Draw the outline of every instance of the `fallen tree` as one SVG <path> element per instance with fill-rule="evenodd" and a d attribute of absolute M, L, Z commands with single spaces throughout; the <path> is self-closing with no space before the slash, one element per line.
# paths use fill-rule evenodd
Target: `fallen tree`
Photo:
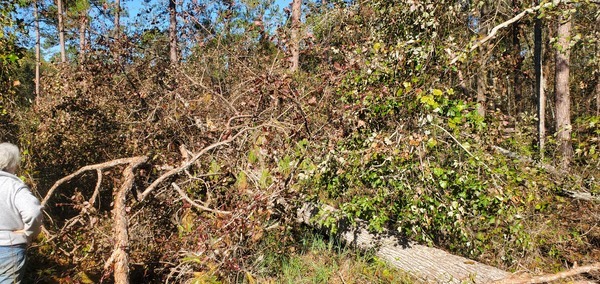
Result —
<path fill-rule="evenodd" d="M 81 211 L 79 215 L 67 221 L 65 226 L 56 233 L 51 233 L 46 230 L 47 238 L 46 242 L 50 242 L 63 234 L 70 228 L 81 220 L 83 215 L 93 207 L 95 201 L 99 194 L 104 170 L 119 166 L 126 165 L 122 173 L 122 182 L 120 186 L 113 194 L 113 205 L 112 214 L 113 222 L 112 227 L 114 239 L 113 252 L 104 265 L 105 275 L 113 271 L 115 283 L 122 284 L 129 283 L 129 227 L 127 213 L 127 195 L 133 187 L 135 179 L 135 169 L 148 161 L 148 156 L 140 156 L 136 157 L 123 158 L 97 164 L 85 166 L 55 182 L 40 203 L 45 207 L 59 187 L 86 172 L 91 171 L 97 171 L 97 182 L 92 197 L 81 204 Z M 138 201 L 142 202 L 157 187 L 170 178 L 184 172 L 202 156 L 212 150 L 229 144 L 245 132 L 262 127 L 262 126 L 243 128 L 233 135 L 230 135 L 233 128 L 228 125 L 226 132 L 229 136 L 223 140 L 207 146 L 197 153 L 188 153 L 191 157 L 184 156 L 180 166 L 162 174 L 142 192 L 137 192 Z M 232 214 L 230 212 L 209 208 L 190 199 L 179 187 L 176 183 L 172 183 L 173 188 L 188 202 L 198 209 L 218 214 Z"/>
<path fill-rule="evenodd" d="M 312 203 L 305 203 L 297 212 L 297 221 L 315 228 L 326 229 L 321 224 L 326 218 L 336 218 L 336 237 L 345 243 L 355 248 L 365 251 L 372 251 L 377 256 L 392 266 L 408 273 L 426 283 L 483 283 L 506 284 L 546 283 L 563 279 L 594 271 L 600 270 L 600 263 L 577 267 L 559 273 L 536 276 L 512 274 L 506 271 L 466 258 L 454 255 L 440 249 L 420 245 L 392 232 L 386 230 L 380 234 L 376 234 L 369 232 L 365 221 L 357 220 L 352 225 L 347 219 L 334 217 L 339 210 L 327 205 L 319 205 Z"/>
<path fill-rule="evenodd" d="M 102 170 L 125 164 L 127 165 L 122 174 L 124 180 L 122 184 L 114 194 L 114 203 L 112 215 L 113 219 L 113 231 L 115 238 L 113 251 L 110 257 L 106 262 L 104 266 L 105 271 L 112 268 L 114 272 L 115 283 L 129 283 L 129 261 L 128 248 L 129 244 L 128 227 L 126 205 L 126 197 L 133 185 L 135 177 L 134 171 L 137 167 L 146 162 L 148 158 L 145 156 L 119 159 L 103 163 L 83 167 L 71 174 L 57 181 L 50 189 L 42 201 L 44 207 L 55 191 L 59 186 L 85 172 L 95 170 L 98 172 L 98 181 L 93 195 L 87 203 L 84 209 L 92 206 L 98 194 L 102 178 Z M 75 221 L 69 223 L 70 225 L 75 224 Z M 49 241 L 55 238 L 50 237 Z M 77 217 L 72 220 L 77 220 Z"/>
<path fill-rule="evenodd" d="M 391 265 L 410 274 L 424 282 L 447 283 L 487 283 L 500 280 L 509 277 L 510 273 L 497 268 L 462 257 L 450 254 L 442 250 L 417 244 L 389 231 L 385 231 L 381 234 L 370 233 L 366 228 L 366 222 L 358 220 L 353 226 L 346 220 L 340 218 L 337 222 L 337 236 L 346 243 L 361 250 L 373 250 L 376 255 Z M 297 220 L 305 224 L 318 227 L 321 221 L 335 214 L 337 210 L 331 206 L 306 203 L 297 211 Z"/>

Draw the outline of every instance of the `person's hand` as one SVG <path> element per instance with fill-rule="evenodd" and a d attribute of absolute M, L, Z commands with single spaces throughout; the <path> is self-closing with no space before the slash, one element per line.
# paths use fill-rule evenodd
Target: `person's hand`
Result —
<path fill-rule="evenodd" d="M 12 232 L 15 233 L 25 234 L 25 231 L 23 230 L 16 230 Z"/>

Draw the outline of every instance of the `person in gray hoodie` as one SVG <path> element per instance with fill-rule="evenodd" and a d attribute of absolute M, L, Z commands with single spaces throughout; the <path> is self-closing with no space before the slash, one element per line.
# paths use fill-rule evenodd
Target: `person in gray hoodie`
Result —
<path fill-rule="evenodd" d="M 26 185 L 15 174 L 19 166 L 20 160 L 19 150 L 17 146 L 9 143 L 1 143 L 0 146 L 0 284 L 9 283 L 21 283 L 24 275 L 26 256 L 26 249 L 29 242 L 40 232 L 42 223 L 42 207 L 38 199 L 34 196 Z"/>

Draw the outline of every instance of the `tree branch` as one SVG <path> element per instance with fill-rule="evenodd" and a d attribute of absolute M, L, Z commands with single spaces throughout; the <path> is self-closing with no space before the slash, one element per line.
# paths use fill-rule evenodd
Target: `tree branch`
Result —
<path fill-rule="evenodd" d="M 83 173 L 84 172 L 94 170 L 100 170 L 120 165 L 124 164 L 128 164 L 137 163 L 142 160 L 144 161 L 140 163 L 147 161 L 147 157 L 143 156 L 137 156 L 139 157 L 126 158 L 118 159 L 103 163 L 92 165 L 85 166 L 81 168 L 75 172 L 55 182 L 55 184 L 51 187 L 41 203 L 42 206 L 45 206 L 50 198 L 58 187 L 64 183 Z"/>
<path fill-rule="evenodd" d="M 176 183 L 171 183 L 172 187 L 177 190 L 177 191 L 183 199 L 184 199 L 193 206 L 201 210 L 221 214 L 231 215 L 232 213 L 228 211 L 224 211 L 213 209 L 210 208 L 197 203 L 190 198 Z"/>
<path fill-rule="evenodd" d="M 542 275 L 542 276 L 530 277 L 510 278 L 506 278 L 492 283 L 494 284 L 532 284 L 549 282 L 558 280 L 574 276 L 585 273 L 588 273 L 593 271 L 600 270 L 600 261 L 591 265 L 583 266 L 579 267 L 575 267 L 569 270 L 553 274 Z"/>
<path fill-rule="evenodd" d="M 553 1 L 541 4 L 527 9 L 518 14 L 512 18 L 496 26 L 489 32 L 487 36 L 479 40 L 472 46 L 468 49 L 467 53 L 471 52 L 479 47 L 484 43 L 495 37 L 499 30 L 505 28 L 518 21 L 526 15 L 537 11 L 543 9 L 550 7 L 556 6 L 562 3 L 568 4 L 577 1 L 553 0 Z M 451 60 L 450 65 L 455 64 L 461 57 L 464 53 L 455 57 Z M 589 0 L 589 3 L 600 4 L 600 0 Z"/>
<path fill-rule="evenodd" d="M 169 171 L 160 176 L 141 193 L 138 193 L 138 200 L 141 201 L 145 199 L 155 188 L 167 179 L 174 175 L 178 174 L 186 169 L 196 162 L 200 157 L 209 151 L 216 148 L 226 145 L 230 143 L 238 137 L 245 132 L 250 130 L 255 129 L 262 127 L 262 125 L 255 127 L 242 129 L 239 132 L 225 140 L 212 144 L 206 147 L 192 157 L 188 160 L 183 163 L 180 166 Z"/>

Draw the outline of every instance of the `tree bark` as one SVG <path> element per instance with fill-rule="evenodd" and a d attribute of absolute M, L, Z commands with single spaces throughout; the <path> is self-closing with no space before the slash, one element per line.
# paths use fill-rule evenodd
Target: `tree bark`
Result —
<path fill-rule="evenodd" d="M 40 73 L 41 53 L 40 28 L 39 23 L 38 0 L 34 0 L 33 3 L 34 10 L 35 26 L 36 39 L 35 52 L 35 58 L 36 62 L 35 67 L 35 91 L 36 99 L 40 94 Z"/>
<path fill-rule="evenodd" d="M 596 116 L 600 116 L 600 73 L 596 75 L 596 86 L 595 90 L 596 100 Z"/>
<path fill-rule="evenodd" d="M 486 113 L 486 91 L 487 87 L 486 85 L 487 77 L 487 73 L 484 67 L 485 58 L 481 58 L 480 70 L 477 74 L 477 95 L 476 99 L 477 103 L 477 111 L 480 116 L 485 117 Z"/>
<path fill-rule="evenodd" d="M 87 44 L 86 42 L 85 33 L 87 28 L 88 16 L 88 11 L 86 10 L 84 11 L 80 11 L 81 15 L 80 14 L 79 25 L 79 58 L 80 64 L 84 62 L 86 51 L 87 47 L 86 49 Z"/>
<path fill-rule="evenodd" d="M 520 24 L 516 23 L 512 25 L 513 57 L 514 62 L 513 77 L 513 89 L 515 109 L 517 114 L 521 113 L 522 110 L 520 106 L 520 103 L 522 99 L 522 87 L 521 83 L 522 64 L 524 59 L 521 53 L 521 47 L 519 35 L 520 35 Z M 513 6 L 513 10 L 516 14 L 519 9 L 517 0 L 513 0 L 512 4 Z"/>
<path fill-rule="evenodd" d="M 290 49 L 291 53 L 291 61 L 290 72 L 296 72 L 299 67 L 300 35 L 300 24 L 301 12 L 302 0 L 293 0 L 292 4 L 291 19 Z"/>
<path fill-rule="evenodd" d="M 543 77 L 542 66 L 543 62 L 542 53 L 543 36 L 542 31 L 542 20 L 536 17 L 534 25 L 534 60 L 535 86 L 534 88 L 537 101 L 537 105 L 538 123 L 537 127 L 538 133 L 538 147 L 540 159 L 544 159 L 545 147 L 546 128 L 545 124 L 546 98 L 543 86 Z"/>
<path fill-rule="evenodd" d="M 121 9 L 120 4 L 120 0 L 115 0 L 115 7 L 114 24 L 115 36 L 118 37 L 120 33 L 120 13 Z"/>
<path fill-rule="evenodd" d="M 115 283 L 120 284 L 124 284 L 129 283 L 129 263 L 128 244 L 129 246 L 126 198 L 133 185 L 135 175 L 133 171 L 138 166 L 146 161 L 146 157 L 141 157 L 127 166 L 123 173 L 124 182 L 116 193 L 114 199 L 113 218 L 114 222 L 115 244 L 115 249 L 113 253 L 114 259 L 114 273 Z"/>
<path fill-rule="evenodd" d="M 569 46 L 571 27 L 571 20 L 570 16 L 566 18 L 560 17 L 557 35 L 558 39 L 556 48 L 555 87 L 556 121 L 556 125 L 558 149 L 561 156 L 560 161 L 561 166 L 565 169 L 568 167 L 573 154 L 571 139 L 570 100 L 569 82 L 570 64 L 570 50 Z"/>
<path fill-rule="evenodd" d="M 64 33 L 63 12 L 63 5 L 62 0 L 56 0 L 57 2 L 57 16 L 58 22 L 59 40 L 61 59 L 61 63 L 65 63 L 66 61 L 66 57 L 65 42 Z"/>
<path fill-rule="evenodd" d="M 113 226 L 115 242 L 114 249 L 109 259 L 105 262 L 104 267 L 105 270 L 112 266 L 113 267 L 115 284 L 124 284 L 129 283 L 129 266 L 128 244 L 129 244 L 126 199 L 127 195 L 132 188 L 135 176 L 134 171 L 136 168 L 146 162 L 148 158 L 144 156 L 118 159 L 99 164 L 84 166 L 75 172 L 56 181 L 41 201 L 41 205 L 45 207 L 55 190 L 62 184 L 87 171 L 96 170 L 98 173 L 98 181 L 93 195 L 89 203 L 92 205 L 98 193 L 102 176 L 101 170 L 113 167 L 120 165 L 127 164 L 127 167 L 123 171 L 123 183 L 114 195 L 114 204 L 112 213 L 113 217 Z"/>
<path fill-rule="evenodd" d="M 177 17 L 176 4 L 175 0 L 169 0 L 169 4 L 168 8 L 170 17 L 169 34 L 170 52 L 170 61 L 171 65 L 175 65 L 178 61 L 177 38 Z"/>
<path fill-rule="evenodd" d="M 483 44 L 496 36 L 501 29 L 505 28 L 518 21 L 526 15 L 546 8 L 551 7 L 556 5 L 555 1 L 546 1 L 546 2 L 524 10 L 512 18 L 492 28 L 490 32 L 483 38 L 475 42 L 471 47 L 467 49 L 467 52 L 470 52 L 478 48 Z M 449 64 L 453 65 L 457 62 L 462 58 L 463 58 L 464 54 L 459 54 L 452 59 Z M 573 3 L 577 1 L 558 0 L 559 3 Z M 589 0 L 590 3 L 600 4 L 600 0 Z"/>

